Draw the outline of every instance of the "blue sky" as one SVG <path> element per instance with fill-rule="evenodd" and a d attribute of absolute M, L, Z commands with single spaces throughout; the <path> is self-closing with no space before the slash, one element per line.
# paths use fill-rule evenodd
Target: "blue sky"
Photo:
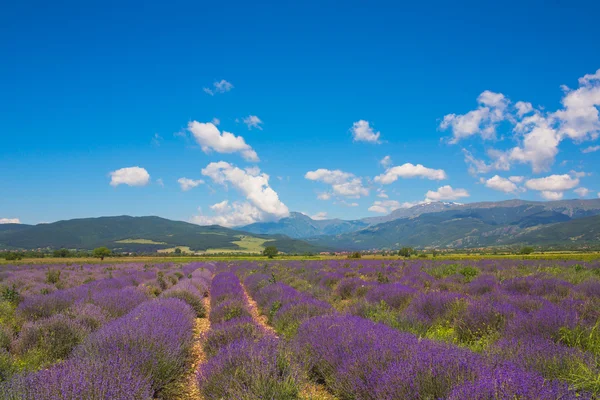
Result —
<path fill-rule="evenodd" d="M 102 215 L 155 215 L 194 222 L 239 225 L 258 220 L 274 220 L 296 210 L 318 217 L 356 218 L 376 215 L 427 200 L 467 202 L 510 199 L 598 198 L 600 155 L 598 108 L 600 104 L 600 49 L 597 39 L 598 2 L 524 2 L 485 4 L 489 2 L 435 3 L 403 5 L 390 2 L 265 2 L 44 2 L 21 1 L 3 5 L 0 21 L 0 177 L 0 221 L 35 223 Z M 196 186 L 182 191 L 181 178 L 191 179 Z"/>

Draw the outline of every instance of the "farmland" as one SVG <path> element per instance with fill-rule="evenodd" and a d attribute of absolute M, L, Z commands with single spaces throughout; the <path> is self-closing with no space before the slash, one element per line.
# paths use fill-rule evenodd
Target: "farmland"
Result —
<path fill-rule="evenodd" d="M 556 255 L 552 258 L 370 259 L 278 259 L 198 260 L 173 259 L 94 263 L 77 262 L 0 265 L 0 399 L 466 399 L 591 399 L 600 396 L 600 260 L 589 255 L 578 260 Z"/>

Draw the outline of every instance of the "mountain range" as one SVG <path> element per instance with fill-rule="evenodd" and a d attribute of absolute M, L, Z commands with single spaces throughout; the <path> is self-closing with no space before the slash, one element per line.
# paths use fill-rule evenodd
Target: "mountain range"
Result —
<path fill-rule="evenodd" d="M 333 219 L 315 220 L 301 213 L 293 212 L 287 217 L 275 222 L 262 222 L 232 229 L 216 225 L 204 226 L 156 217 L 137 217 L 123 216 L 77 219 L 37 225 L 11 224 L 0 225 L 0 249 L 26 249 L 47 248 L 92 249 L 103 245 L 117 251 L 163 251 L 180 247 L 187 251 L 202 252 L 258 252 L 270 244 L 287 253 L 302 253 L 339 250 L 397 249 L 402 246 L 457 249 L 482 247 L 531 245 L 549 247 L 600 247 L 600 199 L 541 202 L 514 200 L 465 204 L 434 202 L 396 210 L 386 216 L 349 220 Z"/>
<path fill-rule="evenodd" d="M 151 252 L 180 247 L 188 251 L 211 252 L 259 252 L 267 245 L 274 245 L 281 251 L 288 253 L 304 253 L 324 250 L 319 246 L 282 235 L 261 235 L 238 231 L 216 225 L 208 226 L 201 226 L 185 222 L 175 221 L 153 216 L 143 217 L 116 216 L 112 217 L 89 218 L 60 221 L 54 223 L 33 225 L 17 224 L 0 224 L 0 249 L 27 249 L 48 248 L 55 249 L 62 248 L 87 250 L 102 246 L 118 251 L 127 252 Z"/>

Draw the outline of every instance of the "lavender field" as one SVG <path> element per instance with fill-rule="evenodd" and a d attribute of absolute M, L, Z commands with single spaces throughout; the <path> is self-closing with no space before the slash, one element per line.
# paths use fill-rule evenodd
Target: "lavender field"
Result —
<path fill-rule="evenodd" d="M 592 399 L 600 397 L 600 261 L 520 260 L 399 260 L 254 261 L 191 263 L 3 266 L 0 272 L 0 399 L 417 399 Z"/>

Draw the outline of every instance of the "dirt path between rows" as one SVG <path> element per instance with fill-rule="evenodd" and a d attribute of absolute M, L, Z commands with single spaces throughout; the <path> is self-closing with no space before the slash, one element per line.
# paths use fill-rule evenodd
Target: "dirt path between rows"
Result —
<path fill-rule="evenodd" d="M 202 363 L 206 361 L 206 356 L 204 353 L 202 345 L 202 337 L 210 328 L 210 322 L 208 317 L 210 314 L 210 303 L 209 298 L 204 298 L 203 300 L 206 312 L 206 317 L 202 318 L 196 318 L 194 333 L 194 342 L 191 353 L 193 361 L 176 395 L 170 400 L 200 400 L 204 399 L 200 391 L 196 375 L 199 367 Z"/>
<path fill-rule="evenodd" d="M 310 382 L 308 382 L 300 393 L 300 400 L 337 400 L 337 398 L 331 394 L 321 385 Z M 260 314 L 257 304 L 247 291 L 245 285 L 241 284 L 246 298 L 249 310 L 253 319 L 271 335 L 277 338 L 279 338 L 272 326 L 267 324 L 267 316 Z"/>
<path fill-rule="evenodd" d="M 249 310 L 251 315 L 255 322 L 266 330 L 269 334 L 275 336 L 273 337 L 278 337 L 275 331 L 271 326 L 267 324 L 267 318 L 265 315 L 261 315 L 256 302 L 249 294 L 246 289 L 246 287 L 242 284 L 243 291 L 246 298 Z"/>

